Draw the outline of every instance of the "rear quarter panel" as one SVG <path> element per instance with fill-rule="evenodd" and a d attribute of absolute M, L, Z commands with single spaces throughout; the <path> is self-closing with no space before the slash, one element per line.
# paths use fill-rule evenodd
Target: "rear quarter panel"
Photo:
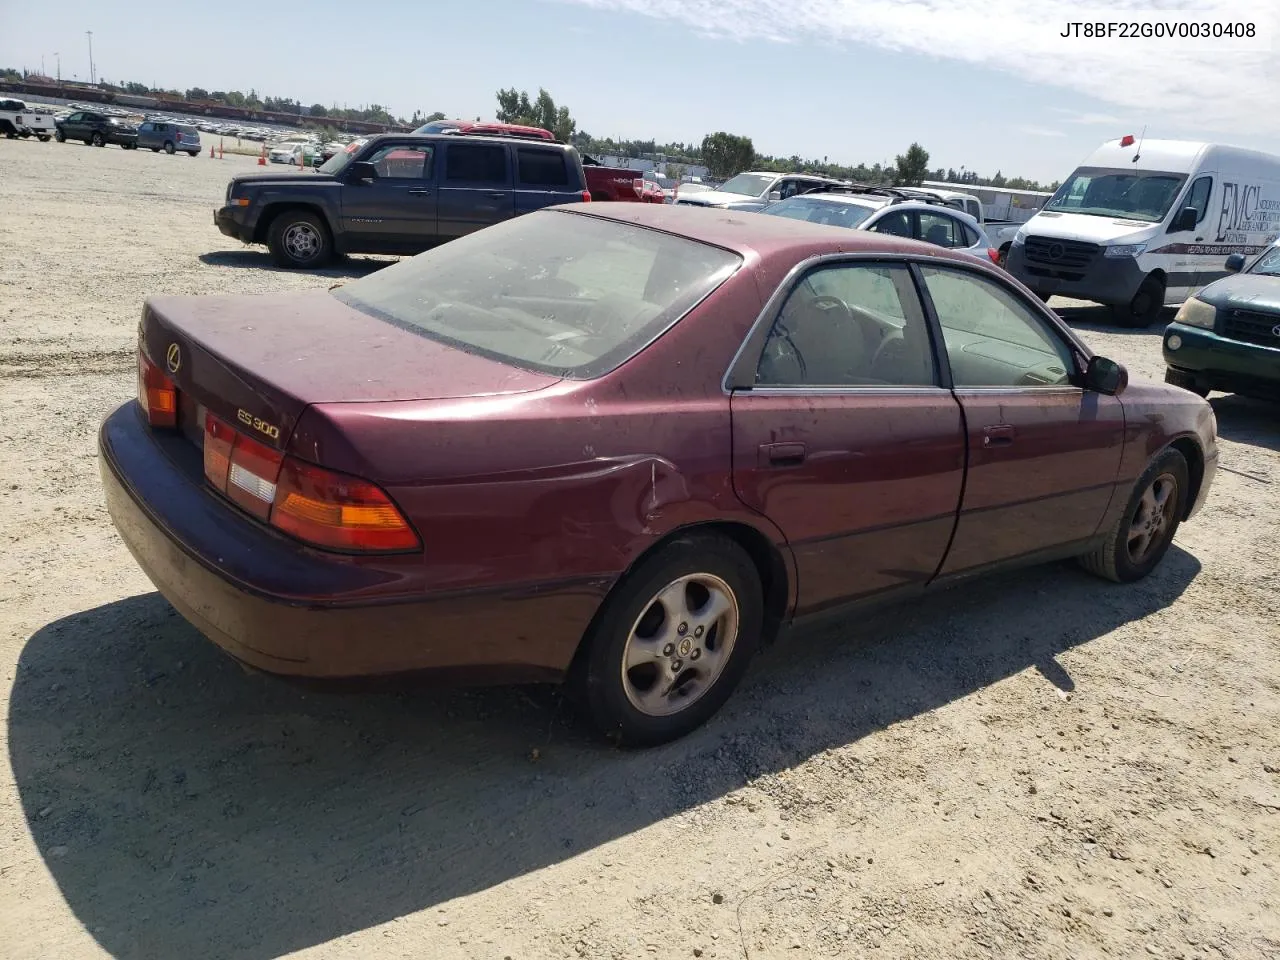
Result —
<path fill-rule="evenodd" d="M 761 304 L 751 269 L 743 268 L 714 295 L 632 360 L 597 381 L 565 381 L 532 395 L 447 401 L 314 405 L 303 414 L 289 446 L 297 455 L 380 482 L 415 523 L 425 543 L 426 589 L 449 590 L 593 578 L 607 585 L 648 548 L 677 528 L 707 521 L 734 520 L 751 526 L 777 544 L 783 538 L 767 521 L 747 509 L 733 493 L 729 401 L 719 381 Z"/>

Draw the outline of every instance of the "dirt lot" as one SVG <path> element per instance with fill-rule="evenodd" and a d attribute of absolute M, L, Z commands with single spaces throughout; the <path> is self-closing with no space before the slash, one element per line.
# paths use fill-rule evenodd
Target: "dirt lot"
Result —
<path fill-rule="evenodd" d="M 307 289 L 371 269 L 364 259 L 323 275 L 282 272 L 217 233 L 210 216 L 229 175 L 253 163 L 0 140 L 0 645 L 9 760 L 0 781 L 0 954 L 13 958 L 346 957 L 483 958 L 744 957 L 1280 957 L 1280 408 L 1218 396 L 1223 468 L 1204 514 L 1186 527 L 1156 576 L 1132 588 L 1101 583 L 1064 563 L 1003 577 L 768 650 L 723 714 L 692 738 L 651 752 L 620 753 L 597 744 L 543 691 L 313 690 L 245 673 L 187 626 L 152 589 L 117 538 L 103 507 L 94 452 L 99 419 L 135 391 L 131 349 L 145 294 Z M 1158 331 L 1118 332 L 1098 325 L 1098 310 L 1063 309 L 1095 345 L 1145 376 L 1161 375 Z"/>

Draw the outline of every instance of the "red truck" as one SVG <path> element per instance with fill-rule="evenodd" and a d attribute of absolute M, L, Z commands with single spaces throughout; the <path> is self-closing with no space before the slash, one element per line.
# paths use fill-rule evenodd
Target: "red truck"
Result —
<path fill-rule="evenodd" d="M 582 154 L 581 161 L 592 201 L 616 201 L 662 203 L 666 201 L 660 190 L 656 191 L 646 184 L 642 173 L 625 168 L 601 165 L 594 157 Z M 475 122 L 459 120 L 438 120 L 430 122 L 413 131 L 422 134 L 455 133 L 470 135 L 503 136 L 543 140 L 556 142 L 555 134 L 543 128 L 496 122 Z"/>

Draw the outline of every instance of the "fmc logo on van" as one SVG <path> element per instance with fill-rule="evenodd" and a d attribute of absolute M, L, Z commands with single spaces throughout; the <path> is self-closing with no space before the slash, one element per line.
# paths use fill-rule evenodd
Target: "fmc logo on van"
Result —
<path fill-rule="evenodd" d="M 1222 205 L 1215 242 L 1245 242 L 1245 235 L 1230 239 L 1228 232 L 1255 232 L 1266 229 L 1271 223 L 1280 220 L 1280 201 L 1261 201 L 1262 186 L 1258 185 L 1238 184 L 1224 181 Z"/>

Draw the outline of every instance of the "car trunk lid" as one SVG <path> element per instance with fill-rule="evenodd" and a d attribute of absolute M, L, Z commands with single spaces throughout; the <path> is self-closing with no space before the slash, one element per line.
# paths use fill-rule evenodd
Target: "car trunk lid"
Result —
<path fill-rule="evenodd" d="M 312 403 L 446 399 L 513 394 L 541 389 L 556 383 L 559 378 L 527 371 L 457 349 L 357 311 L 323 291 L 260 296 L 155 297 L 147 300 L 139 336 L 148 356 L 178 387 L 180 421 L 194 440 L 202 430 L 201 411 L 206 409 L 257 440 L 283 450 L 301 413 Z"/>

